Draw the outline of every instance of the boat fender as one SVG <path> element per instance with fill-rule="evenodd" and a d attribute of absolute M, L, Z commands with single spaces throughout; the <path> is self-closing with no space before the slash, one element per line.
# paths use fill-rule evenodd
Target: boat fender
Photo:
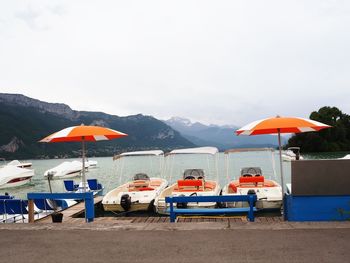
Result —
<path fill-rule="evenodd" d="M 123 194 L 121 197 L 120 204 L 122 208 L 126 211 L 130 210 L 131 206 L 131 197 L 127 194 Z"/>
<path fill-rule="evenodd" d="M 187 202 L 179 202 L 181 203 L 177 203 L 176 206 L 178 208 L 187 208 Z M 184 195 L 178 195 L 181 196 L 186 196 Z"/>

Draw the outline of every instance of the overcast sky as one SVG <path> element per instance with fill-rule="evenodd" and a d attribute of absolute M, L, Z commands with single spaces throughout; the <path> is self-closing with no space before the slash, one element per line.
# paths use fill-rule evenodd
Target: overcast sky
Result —
<path fill-rule="evenodd" d="M 339 107 L 343 112 L 350 114 L 350 1 L 323 0 L 307 1 L 246 1 L 189 1 L 152 1 L 148 0 L 134 1 L 82 1 L 32 0 L 28 1 L 0 0 L 0 92 L 19 93 L 45 101 L 66 103 L 76 110 L 100 111 L 121 116 L 141 113 L 163 119 L 179 116 L 206 123 L 243 125 L 254 120 L 276 115 L 308 117 L 312 111 L 326 105 Z"/>

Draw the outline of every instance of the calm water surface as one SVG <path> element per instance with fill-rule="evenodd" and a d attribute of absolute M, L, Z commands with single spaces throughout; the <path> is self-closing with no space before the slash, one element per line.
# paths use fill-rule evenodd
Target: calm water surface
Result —
<path fill-rule="evenodd" d="M 211 179 L 217 179 L 222 187 L 235 177 L 239 176 L 241 167 L 257 166 L 262 168 L 263 174 L 266 178 L 270 178 L 280 182 L 279 156 L 277 151 L 273 154 L 266 152 L 235 153 L 228 156 L 222 153 L 219 154 L 215 166 L 215 159 L 207 156 L 179 155 L 173 159 L 167 157 L 165 163 L 162 163 L 160 159 L 147 157 L 131 157 L 127 159 L 115 161 L 110 157 L 91 158 L 91 160 L 96 160 L 98 163 L 98 168 L 90 169 L 86 174 L 86 178 L 96 178 L 105 186 L 105 193 L 122 183 L 130 180 L 135 173 L 144 172 L 151 176 L 164 176 L 170 183 L 180 178 L 185 168 L 201 168 L 205 170 L 206 178 Z M 0 194 L 6 192 L 17 197 L 26 199 L 27 192 L 45 192 L 49 191 L 47 180 L 43 176 L 45 171 L 58 165 L 64 161 L 71 160 L 80 160 L 78 159 L 52 159 L 50 160 L 25 160 L 33 163 L 32 167 L 36 173 L 31 183 L 25 186 L 0 190 Z M 315 154 L 303 155 L 305 159 L 326 159 L 339 158 L 344 156 L 348 153 L 324 153 L 320 154 Z M 285 183 L 289 183 L 290 179 L 291 169 L 290 162 L 283 162 L 283 166 Z M 58 192 L 64 191 L 63 180 L 54 180 L 52 183 L 53 191 Z M 80 177 L 74 178 L 74 180 L 79 183 Z M 228 162 L 228 166 L 224 165 Z M 216 171 L 216 166 L 218 173 Z"/>

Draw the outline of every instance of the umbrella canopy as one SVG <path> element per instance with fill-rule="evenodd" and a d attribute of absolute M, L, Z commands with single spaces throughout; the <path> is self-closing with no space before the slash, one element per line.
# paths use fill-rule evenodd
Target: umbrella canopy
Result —
<path fill-rule="evenodd" d="M 126 136 L 128 136 L 127 134 L 114 130 L 108 128 L 96 126 L 88 126 L 82 125 L 78 126 L 74 126 L 66 128 L 50 135 L 39 141 L 48 143 L 53 142 L 75 142 L 82 141 L 82 179 L 83 191 L 85 192 L 86 188 L 85 169 L 85 141 L 96 141 L 109 140 Z"/>
<path fill-rule="evenodd" d="M 79 126 L 75 126 L 69 127 L 57 132 L 50 135 L 39 141 L 42 142 L 66 142 L 89 141 L 94 141 L 109 140 L 126 136 L 127 134 L 118 131 L 103 127 L 95 126 L 87 126 L 81 125 Z"/>
<path fill-rule="evenodd" d="M 285 117 L 275 116 L 277 117 L 268 118 L 252 122 L 235 131 L 237 135 L 251 135 L 274 134 L 278 134 L 279 149 L 280 161 L 281 177 L 282 191 L 284 194 L 284 188 L 282 162 L 282 151 L 280 133 L 298 133 L 314 131 L 318 131 L 325 128 L 330 128 L 331 126 L 312 120 L 303 118 L 293 117 Z"/>
<path fill-rule="evenodd" d="M 278 117 L 268 118 L 256 121 L 246 125 L 236 131 L 237 135 L 252 135 L 267 134 L 290 133 L 297 133 L 314 131 L 318 131 L 322 129 L 331 127 L 331 126 L 312 120 L 307 119 L 303 118 L 293 117 L 282 117 L 276 116 Z"/>

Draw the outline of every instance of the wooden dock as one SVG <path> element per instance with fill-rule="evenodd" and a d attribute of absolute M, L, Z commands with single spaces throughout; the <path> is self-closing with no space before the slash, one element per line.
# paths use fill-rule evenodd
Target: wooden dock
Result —
<path fill-rule="evenodd" d="M 153 223 L 170 223 L 170 216 L 161 216 L 153 215 L 149 216 L 145 215 L 139 216 L 132 215 L 132 216 L 110 216 L 95 217 L 94 222 L 99 223 L 104 223 L 109 224 L 126 222 L 131 223 L 140 223 L 144 224 Z M 241 216 L 180 216 L 177 218 L 177 222 L 182 223 L 213 222 L 227 222 L 230 224 L 248 222 L 247 217 L 243 215 Z M 62 211 L 63 215 L 63 223 L 68 224 L 84 224 L 86 220 L 82 217 L 78 217 L 84 212 L 84 204 L 85 203 L 81 202 Z M 255 216 L 255 222 L 268 223 L 278 222 L 282 222 L 283 220 L 282 216 Z M 51 217 L 50 215 L 43 218 L 35 220 L 35 223 L 52 223 Z M 94 204 L 96 205 L 102 201 L 103 197 L 98 196 L 94 198 Z"/>
<path fill-rule="evenodd" d="M 86 219 L 77 217 L 78 215 L 83 213 L 85 208 L 85 206 L 84 202 L 80 202 L 64 210 L 60 211 L 63 215 L 63 222 L 61 223 L 68 223 L 79 222 L 84 223 Z M 35 223 L 50 223 L 52 222 L 51 217 L 49 214 L 48 216 L 35 220 Z M 94 205 L 95 205 L 101 202 L 103 198 L 103 196 L 97 196 L 95 197 L 94 198 Z"/>

